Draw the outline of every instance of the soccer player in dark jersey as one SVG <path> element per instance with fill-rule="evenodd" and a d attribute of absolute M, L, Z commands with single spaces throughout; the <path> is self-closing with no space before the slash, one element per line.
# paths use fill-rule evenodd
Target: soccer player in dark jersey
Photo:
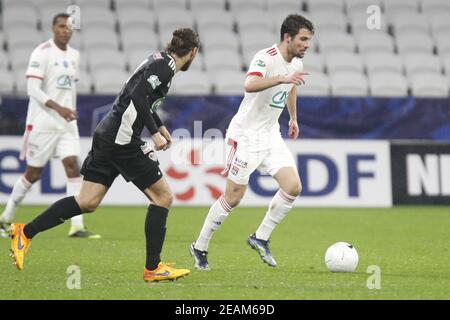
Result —
<path fill-rule="evenodd" d="M 31 243 L 31 239 L 39 233 L 59 225 L 74 216 L 95 211 L 115 179 L 119 174 L 139 188 L 151 202 L 148 208 L 145 224 L 146 248 L 146 264 L 144 270 L 144 281 L 174 280 L 190 273 L 188 269 L 176 269 L 162 262 L 160 258 L 166 230 L 166 221 L 173 197 L 170 189 L 159 167 L 159 163 L 152 147 L 140 138 L 144 126 L 150 131 L 155 150 L 166 150 L 170 147 L 172 140 L 171 136 L 156 112 L 168 92 L 172 78 L 177 71 L 186 71 L 196 56 L 199 46 L 199 40 L 196 32 L 188 28 L 174 30 L 171 41 L 165 51 L 157 52 L 145 59 L 126 82 L 108 114 L 99 124 L 94 133 L 92 147 L 82 166 L 81 173 L 85 176 L 78 196 L 67 197 L 56 202 L 28 224 L 14 223 L 11 227 L 11 255 L 17 268 L 21 270 L 24 265 L 24 257 Z"/>

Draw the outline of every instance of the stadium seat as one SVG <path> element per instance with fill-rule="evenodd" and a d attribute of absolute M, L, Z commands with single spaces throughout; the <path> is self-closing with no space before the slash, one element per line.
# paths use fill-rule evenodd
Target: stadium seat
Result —
<path fill-rule="evenodd" d="M 317 29 L 318 35 L 326 32 L 332 32 L 336 31 L 347 32 L 348 24 L 347 16 L 343 13 L 338 11 L 326 10 L 328 11 L 317 11 L 311 13 L 311 19 L 314 25 L 315 29 Z"/>
<path fill-rule="evenodd" d="M 253 52 L 253 54 L 265 48 L 267 48 L 278 42 L 277 35 L 276 35 L 270 31 L 265 30 L 263 31 L 259 31 L 256 29 L 245 29 L 239 33 L 243 53 L 244 52 Z"/>
<path fill-rule="evenodd" d="M 218 31 L 210 32 L 208 30 L 204 30 L 204 31 L 200 36 L 200 40 L 201 40 L 204 52 L 206 53 L 210 50 L 220 49 L 227 50 L 227 49 L 236 51 L 237 53 L 239 50 L 239 40 L 235 32 L 229 31 L 224 30 L 219 32 Z"/>
<path fill-rule="evenodd" d="M 0 95 L 3 94 L 10 94 L 13 92 L 14 88 L 14 79 L 13 74 L 9 71 L 0 67 L 0 71 L 2 76 L 0 78 Z"/>
<path fill-rule="evenodd" d="M 211 82 L 209 78 L 207 73 L 204 72 L 191 70 L 192 71 L 186 72 L 177 73 L 175 77 L 173 78 L 171 88 L 169 92 L 175 95 L 206 95 L 211 94 Z"/>
<path fill-rule="evenodd" d="M 338 72 L 340 73 L 331 74 L 330 78 L 331 82 L 331 92 L 333 96 L 368 96 L 368 81 L 364 74 L 356 72 Z"/>
<path fill-rule="evenodd" d="M 81 21 L 81 25 L 82 31 L 86 29 L 95 28 L 103 28 L 101 27 L 109 28 L 115 30 L 117 22 L 115 14 L 111 10 L 107 9 L 101 9 L 96 7 L 82 12 Z"/>
<path fill-rule="evenodd" d="M 5 38 L 4 34 L 0 29 L 0 51 L 2 51 L 4 49 L 5 45 Z"/>
<path fill-rule="evenodd" d="M 22 7 L 24 6 L 36 9 L 36 6 L 38 6 L 43 2 L 45 1 L 41 0 L 19 0 L 21 1 L 15 0 L 2 0 L 2 6 L 3 10 L 7 10 L 14 7 L 19 6 L 17 7 Z"/>
<path fill-rule="evenodd" d="M 282 10 L 288 12 L 293 12 L 291 13 L 299 12 L 301 9 L 301 5 L 300 1 L 296 0 L 268 0 L 267 4 L 267 8 L 270 13 L 273 13 L 274 10 Z"/>
<path fill-rule="evenodd" d="M 75 30 L 72 34 L 69 44 L 72 48 L 74 48 L 78 50 L 83 50 L 83 44 L 82 37 L 79 31 L 77 30 Z M 51 35 L 49 35 L 48 37 L 50 40 Z"/>
<path fill-rule="evenodd" d="M 196 23 L 197 29 L 201 39 L 203 30 L 221 30 L 232 31 L 234 27 L 234 21 L 231 14 L 223 9 L 212 8 L 210 9 L 205 9 L 195 13 L 196 19 Z"/>
<path fill-rule="evenodd" d="M 136 10 L 136 9 L 147 10 L 151 9 L 151 1 L 147 0 L 114 0 L 115 6 L 115 10 L 118 14 L 123 10 L 131 9 Z"/>
<path fill-rule="evenodd" d="M 447 33 L 440 33 L 435 37 L 437 48 L 437 50 L 440 55 L 444 55 L 450 53 L 450 41 L 449 34 Z"/>
<path fill-rule="evenodd" d="M 26 96 L 27 94 L 27 79 L 25 75 L 26 73 L 26 68 L 21 68 L 23 69 L 16 69 L 13 71 L 14 85 L 15 89 L 15 93 L 19 95 Z"/>
<path fill-rule="evenodd" d="M 0 70 L 5 71 L 9 68 L 9 60 L 7 55 L 6 52 L 1 49 L 0 52 Z"/>
<path fill-rule="evenodd" d="M 292 11 L 282 7 L 279 8 L 275 7 L 270 11 L 271 17 L 272 27 L 273 31 L 277 33 L 278 35 L 280 32 L 281 26 L 283 22 L 288 15 L 292 14 Z M 299 11 L 295 13 L 301 15 L 309 19 L 311 19 L 311 13 Z"/>
<path fill-rule="evenodd" d="M 85 71 L 81 71 L 78 77 L 79 78 L 77 82 L 76 83 L 77 93 L 80 94 L 91 94 L 92 92 L 92 79 L 91 74 Z"/>
<path fill-rule="evenodd" d="M 16 5 L 9 7 L 4 8 L 1 16 L 2 20 L 3 30 L 8 29 L 12 29 L 17 27 L 21 28 L 25 28 L 36 29 L 38 25 L 39 16 L 37 11 L 34 6 L 25 5 L 21 3 L 21 5 Z"/>
<path fill-rule="evenodd" d="M 320 73 L 324 72 L 325 67 L 324 60 L 323 56 L 321 54 L 311 53 L 306 53 L 306 54 L 302 60 L 305 72 L 310 72 L 313 74 L 320 72 Z"/>
<path fill-rule="evenodd" d="M 405 54 L 404 59 L 404 63 L 406 72 L 409 77 L 425 73 L 441 73 L 443 68 L 442 67 L 441 59 L 437 56 L 431 54 L 419 53 L 414 52 L 412 53 Z"/>
<path fill-rule="evenodd" d="M 439 74 L 419 74 L 414 76 L 410 79 L 411 83 L 412 93 L 413 96 L 422 97 L 436 97 L 445 98 L 449 96 L 449 90 L 448 81 L 443 75 Z"/>
<path fill-rule="evenodd" d="M 154 49 L 159 49 L 161 46 L 159 37 L 153 30 L 146 28 L 132 27 L 121 30 L 121 37 L 120 35 L 123 51 L 127 52 L 131 50 L 138 49 L 146 49 L 150 51 Z"/>
<path fill-rule="evenodd" d="M 328 74 L 333 74 L 341 72 L 355 72 L 363 73 L 364 69 L 363 63 L 362 59 L 360 55 L 354 53 L 343 52 L 339 52 L 330 54 L 325 56 L 325 62 Z"/>
<path fill-rule="evenodd" d="M 96 94 L 100 94 L 117 95 L 120 91 L 130 75 L 126 72 L 122 70 L 114 69 L 106 70 L 92 74 L 92 77 L 94 85 L 94 90 Z"/>
<path fill-rule="evenodd" d="M 120 29 L 123 34 L 123 30 L 132 29 L 136 30 L 140 28 L 147 29 L 155 30 L 155 12 L 148 9 L 132 7 L 133 8 L 125 8 L 120 11 L 117 11 L 118 20 Z"/>
<path fill-rule="evenodd" d="M 366 68 L 369 75 L 374 75 L 378 73 L 384 73 L 388 72 L 403 73 L 403 62 L 402 58 L 398 55 L 391 53 L 383 52 L 385 53 L 369 53 L 366 55 L 364 57 Z"/>
<path fill-rule="evenodd" d="M 107 49 L 114 50 L 118 50 L 118 45 L 119 43 L 117 33 L 109 28 L 103 27 L 97 28 L 86 28 L 82 29 L 82 38 L 84 48 L 90 51 L 93 50 Z"/>
<path fill-rule="evenodd" d="M 383 1 L 384 11 L 387 15 L 388 14 L 392 12 L 419 12 L 419 0 L 385 0 Z"/>
<path fill-rule="evenodd" d="M 354 37 L 350 34 L 345 33 L 341 32 L 329 32 L 322 34 L 317 38 L 320 52 L 323 54 L 334 54 L 338 52 L 355 52 L 355 41 Z"/>
<path fill-rule="evenodd" d="M 188 0 L 151 0 L 152 4 L 152 8 L 156 11 L 170 9 L 168 10 L 177 9 L 183 9 L 187 10 L 188 9 L 187 4 Z"/>
<path fill-rule="evenodd" d="M 409 52 L 426 53 L 432 54 L 434 49 L 434 44 L 431 36 L 420 33 L 410 32 L 404 32 L 397 35 L 396 38 L 396 44 L 398 52 L 403 55 L 409 53 Z"/>
<path fill-rule="evenodd" d="M 430 17 L 434 16 L 434 14 L 445 13 L 448 15 L 450 14 L 450 5 L 449 1 L 445 0 L 421 0 L 421 4 L 422 12 L 426 15 Z"/>
<path fill-rule="evenodd" d="M 444 13 L 440 13 L 434 15 L 431 21 L 431 25 L 433 33 L 434 36 L 438 36 L 442 34 L 444 34 L 448 35 L 450 32 L 450 20 L 449 18 L 450 14 Z"/>
<path fill-rule="evenodd" d="M 189 70 L 204 71 L 205 68 L 204 63 L 205 59 L 203 54 L 202 53 L 198 53 L 196 57 L 192 63 Z"/>
<path fill-rule="evenodd" d="M 129 51 L 126 52 L 125 55 L 129 69 L 132 72 L 148 57 L 156 51 L 149 48 L 148 49 L 142 48 L 138 49 L 136 49 Z"/>
<path fill-rule="evenodd" d="M 450 76 L 450 52 L 442 56 L 442 58 L 444 69 L 447 75 Z"/>
<path fill-rule="evenodd" d="M 358 49 L 360 54 L 363 54 L 379 52 L 387 52 L 394 53 L 394 41 L 392 37 L 386 33 L 382 31 L 374 30 L 363 32 L 357 34 L 356 39 Z"/>
<path fill-rule="evenodd" d="M 259 10 L 253 9 L 251 10 L 242 10 L 234 13 L 234 16 L 238 31 L 240 32 L 244 31 L 257 31 L 271 33 L 272 28 L 270 24 L 267 22 L 271 20 L 271 15 L 268 11 L 264 10 Z"/>
<path fill-rule="evenodd" d="M 267 0 L 244 0 L 246 1 L 238 0 L 228 0 L 229 7 L 230 11 L 234 13 L 239 12 L 245 10 L 252 9 L 256 10 L 260 9 L 264 10 L 267 9 Z"/>
<path fill-rule="evenodd" d="M 337 13 L 343 13 L 344 11 L 344 0 L 308 0 L 304 1 L 307 5 L 308 11 L 314 13 L 320 11 L 333 11 Z"/>
<path fill-rule="evenodd" d="M 219 72 L 226 70 L 238 71 L 242 71 L 242 61 L 241 57 L 237 51 L 233 50 L 226 50 L 220 49 L 218 50 L 208 50 L 205 54 L 205 63 L 206 71 L 210 73 Z"/>
<path fill-rule="evenodd" d="M 17 70 L 26 69 L 29 63 L 30 58 L 31 54 L 35 47 L 31 47 L 26 47 L 20 48 L 10 51 L 9 52 L 9 60 L 11 65 L 11 69 L 15 74 Z"/>
<path fill-rule="evenodd" d="M 315 72 L 305 77 L 305 85 L 301 85 L 297 87 L 297 95 L 301 97 L 304 96 L 330 96 L 330 82 L 329 78 L 326 74 L 319 72 Z"/>
<path fill-rule="evenodd" d="M 221 10 L 225 11 L 225 5 L 226 1 L 224 0 L 190 0 L 190 7 L 194 14 L 200 12 L 204 10 L 206 11 L 211 10 Z"/>
<path fill-rule="evenodd" d="M 65 13 L 70 3 L 67 3 L 67 1 L 48 1 L 39 6 L 38 7 L 40 19 L 41 30 L 44 32 L 51 33 L 51 29 L 53 18 L 56 14 L 61 13 Z"/>
<path fill-rule="evenodd" d="M 381 72 L 381 73 L 372 74 L 374 75 L 369 74 L 370 91 L 372 96 L 377 97 L 400 97 L 408 95 L 408 83 L 406 79 L 402 74 L 394 72 Z"/>
<path fill-rule="evenodd" d="M 430 24 L 426 16 L 421 14 L 415 13 L 400 13 L 395 16 L 392 22 L 392 27 L 393 25 L 395 35 L 398 36 L 404 32 L 411 33 L 424 34 L 428 34 L 430 30 Z"/>
<path fill-rule="evenodd" d="M 36 47 L 45 40 L 42 33 L 35 29 L 26 28 L 20 27 L 5 30 L 5 36 L 8 49 L 11 52 L 19 49 L 24 48 Z"/>
<path fill-rule="evenodd" d="M 113 69 L 117 69 L 126 71 L 126 61 L 124 56 L 122 52 L 118 51 L 108 50 L 90 50 L 88 54 L 90 70 L 92 74 L 106 70 Z"/>
<path fill-rule="evenodd" d="M 172 31 L 178 28 L 183 27 L 194 27 L 194 20 L 191 11 L 184 9 L 165 9 L 163 10 L 158 10 L 156 15 L 156 19 L 158 23 L 159 30 L 168 30 L 172 29 Z"/>
<path fill-rule="evenodd" d="M 213 81 L 214 87 L 214 93 L 217 95 L 243 95 L 244 93 L 245 73 L 241 71 L 239 72 L 229 70 L 224 72 L 215 73 L 211 75 Z"/>
<path fill-rule="evenodd" d="M 95 10 L 99 9 L 106 10 L 110 10 L 111 6 L 111 1 L 109 0 L 75 0 L 74 3 L 79 6 L 83 13 L 87 12 L 91 10 Z"/>

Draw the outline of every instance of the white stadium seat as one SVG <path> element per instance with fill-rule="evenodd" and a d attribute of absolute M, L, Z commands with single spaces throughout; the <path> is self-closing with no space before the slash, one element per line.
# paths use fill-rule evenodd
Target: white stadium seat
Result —
<path fill-rule="evenodd" d="M 294 13 L 300 11 L 301 9 L 301 2 L 297 0 L 268 0 L 267 3 L 267 7 L 268 11 L 272 13 L 275 10 L 281 10 Z"/>
<path fill-rule="evenodd" d="M 240 36 L 241 44 L 243 52 L 253 51 L 255 53 L 265 48 L 267 48 L 278 42 L 277 35 L 273 34 L 272 32 L 262 31 L 251 29 L 249 30 L 245 29 L 239 34 Z"/>
<path fill-rule="evenodd" d="M 383 32 L 388 33 L 388 24 L 386 20 L 386 16 L 384 14 L 380 14 L 379 25 L 372 24 L 379 21 L 373 19 L 369 19 L 368 13 L 362 12 L 364 13 L 356 12 L 349 17 L 351 29 L 353 34 L 358 35 L 359 33 L 374 32 Z"/>
<path fill-rule="evenodd" d="M 329 77 L 325 74 L 320 72 L 315 72 L 310 75 L 305 76 L 305 85 L 301 85 L 297 87 L 297 93 L 299 97 L 306 96 L 330 96 L 330 81 Z"/>
<path fill-rule="evenodd" d="M 6 30 L 5 39 L 7 43 L 8 49 L 10 52 L 18 49 L 25 48 L 36 47 L 45 40 L 43 34 L 36 29 L 22 28 L 15 28 Z"/>
<path fill-rule="evenodd" d="M 421 4 L 422 12 L 426 15 L 430 17 L 434 17 L 434 14 L 445 13 L 450 14 L 450 5 L 449 1 L 445 0 L 421 0 Z"/>
<path fill-rule="evenodd" d="M 361 56 L 357 54 L 353 53 L 339 52 L 334 54 L 330 54 L 325 57 L 325 62 L 328 73 L 331 74 L 342 72 L 357 72 L 362 73 L 364 70 L 363 62 Z"/>
<path fill-rule="evenodd" d="M 109 28 L 102 27 L 99 28 L 82 29 L 82 33 L 81 33 L 83 41 L 83 45 L 85 49 L 90 51 L 104 49 L 117 50 L 119 43 L 117 33 Z"/>
<path fill-rule="evenodd" d="M 145 49 L 149 50 L 156 49 L 160 48 L 161 46 L 158 35 L 152 30 L 144 28 L 128 28 L 121 31 L 121 40 L 122 46 L 124 51 L 128 51 L 136 49 Z"/>
<path fill-rule="evenodd" d="M 206 71 L 211 73 L 218 72 L 225 70 L 242 71 L 242 60 L 240 56 L 237 51 L 231 50 L 208 50 L 205 54 L 205 63 Z"/>
<path fill-rule="evenodd" d="M 419 33 L 428 34 L 430 30 L 430 23 L 426 16 L 418 13 L 403 13 L 395 16 L 392 23 L 396 37 L 403 32 L 414 33 Z"/>
<path fill-rule="evenodd" d="M 170 29 L 174 30 L 181 27 L 194 27 L 194 20 L 191 11 L 184 9 L 172 9 L 168 10 L 166 9 L 164 10 L 159 10 L 156 15 L 156 19 L 158 23 L 159 30 L 166 30 Z"/>
<path fill-rule="evenodd" d="M 133 72 L 144 60 L 145 59 L 155 52 L 157 50 L 146 49 L 142 48 L 140 49 L 136 49 L 128 51 L 125 54 L 130 71 Z"/>
<path fill-rule="evenodd" d="M 261 9 L 267 9 L 267 1 L 265 0 L 244 0 L 246 1 L 238 0 L 228 0 L 229 8 L 230 6 L 230 11 L 234 12 L 234 13 L 248 9 L 252 9 L 256 10 Z"/>
<path fill-rule="evenodd" d="M 144 10 L 148 10 L 151 8 L 150 3 L 151 5 L 151 1 L 147 0 L 114 0 L 115 5 L 115 9 L 118 14 L 123 10 L 131 9 Z"/>
<path fill-rule="evenodd" d="M 228 70 L 230 71 L 225 71 L 217 73 L 211 75 L 213 82 L 215 90 L 214 91 L 216 95 L 243 95 L 244 93 L 245 73 L 241 71 L 234 71 Z"/>
<path fill-rule="evenodd" d="M 207 10 L 202 10 L 196 14 L 196 23 L 200 36 L 201 36 L 203 30 L 220 30 L 220 29 L 228 31 L 232 31 L 234 26 L 234 22 L 232 16 L 229 12 L 223 10 L 215 9 L 209 9 Z"/>
<path fill-rule="evenodd" d="M 210 50 L 221 49 L 225 50 L 229 49 L 230 50 L 235 50 L 237 53 L 239 49 L 239 40 L 236 34 L 232 31 L 208 32 L 206 29 L 203 34 L 199 36 L 202 44 L 203 48 L 206 53 Z"/>
<path fill-rule="evenodd" d="M 39 17 L 38 13 L 34 6 L 30 7 L 22 4 L 20 6 L 18 5 L 4 8 L 1 16 L 2 20 L 3 29 L 10 29 L 18 27 L 25 28 L 36 29 L 38 25 Z"/>
<path fill-rule="evenodd" d="M 449 96 L 449 88 L 448 81 L 443 75 L 439 74 L 418 74 L 410 79 L 411 83 L 412 93 L 413 96 L 422 97 L 426 97 L 445 98 Z"/>
<path fill-rule="evenodd" d="M 347 13 L 351 14 L 353 12 L 362 12 L 366 13 L 368 7 L 373 5 L 377 6 L 381 8 L 382 6 L 382 0 L 345 0 Z"/>
<path fill-rule="evenodd" d="M 434 44 L 431 36 L 423 34 L 418 34 L 414 32 L 404 32 L 396 36 L 396 44 L 398 52 L 403 55 L 412 52 L 422 53 L 426 53 L 433 54 Z"/>
<path fill-rule="evenodd" d="M 408 83 L 406 79 L 402 74 L 394 72 L 381 72 L 373 75 L 369 75 L 369 79 L 371 95 L 375 97 L 400 97 L 408 95 Z"/>
<path fill-rule="evenodd" d="M 327 53 L 333 54 L 337 52 L 355 52 L 355 41 L 354 37 L 350 34 L 345 33 L 341 32 L 331 32 L 329 33 L 323 33 L 317 38 L 318 42 L 319 49 L 322 54 L 329 54 Z"/>
<path fill-rule="evenodd" d="M 168 10 L 177 9 L 187 9 L 187 0 L 151 0 L 153 9 L 156 11 L 170 9 Z"/>
<path fill-rule="evenodd" d="M 155 20 L 155 12 L 151 10 L 147 9 L 139 8 L 131 7 L 133 8 L 125 8 L 122 10 L 117 12 L 119 25 L 121 31 L 131 28 L 132 29 L 136 29 L 141 28 L 154 30 L 156 25 Z"/>
<path fill-rule="evenodd" d="M 128 78 L 129 78 L 130 74 L 122 70 L 114 69 L 106 70 L 92 74 L 92 77 L 94 85 L 94 90 L 96 94 L 100 94 L 117 95 L 120 91 Z"/>
<path fill-rule="evenodd" d="M 14 88 L 14 78 L 12 73 L 8 71 L 4 70 L 0 68 L 1 73 L 2 75 L 0 78 L 0 94 L 9 94 L 13 92 Z"/>
<path fill-rule="evenodd" d="M 365 75 L 361 73 L 355 72 L 338 72 L 340 73 L 331 74 L 330 78 L 331 80 L 331 92 L 333 96 L 367 96 L 369 90 L 368 81 Z"/>
<path fill-rule="evenodd" d="M 9 59 L 11 66 L 13 72 L 16 73 L 17 70 L 22 69 L 26 69 L 28 66 L 31 54 L 34 49 L 34 47 L 30 47 L 26 48 L 21 48 L 13 50 L 14 51 L 9 51 Z"/>
<path fill-rule="evenodd" d="M 221 10 L 225 11 L 225 5 L 226 1 L 224 0 L 190 0 L 190 6 L 191 10 L 195 13 L 198 13 L 204 10 L 206 11 L 209 10 Z"/>
<path fill-rule="evenodd" d="M 82 30 L 101 27 L 109 28 L 115 30 L 116 25 L 117 23 L 115 14 L 111 10 L 107 9 L 93 8 L 93 9 L 82 11 L 81 16 L 81 26 Z"/>
<path fill-rule="evenodd" d="M 307 8 L 308 6 L 308 11 L 313 12 L 323 11 L 327 11 L 329 10 L 334 11 L 338 13 L 343 13 L 344 11 L 344 0 L 306 0 Z"/>
<path fill-rule="evenodd" d="M 366 67 L 367 71 L 369 75 L 373 75 L 379 73 L 393 72 L 398 73 L 403 73 L 404 68 L 403 66 L 403 62 L 402 58 L 398 55 L 391 53 L 374 53 L 365 55 L 364 60 Z"/>
<path fill-rule="evenodd" d="M 20 68 L 22 69 L 17 69 L 13 70 L 14 84 L 15 88 L 15 92 L 20 95 L 27 95 L 27 79 L 25 75 L 26 73 L 26 68 Z"/>
<path fill-rule="evenodd" d="M 437 50 L 440 55 L 445 55 L 449 53 L 450 53 L 450 39 L 449 34 L 445 33 L 441 33 L 437 35 L 436 36 L 436 40 Z"/>
<path fill-rule="evenodd" d="M 310 72 L 313 74 L 317 72 L 324 72 L 325 67 L 324 60 L 323 56 L 321 54 L 311 53 L 313 54 L 306 53 L 306 54 L 302 60 L 305 72 Z"/>
<path fill-rule="evenodd" d="M 1 49 L 0 50 L 0 70 L 5 71 L 9 68 L 9 60 L 7 55 L 6 52 Z"/>
<path fill-rule="evenodd" d="M 100 9 L 105 10 L 109 10 L 111 6 L 111 1 L 109 0 L 74 0 L 75 4 L 79 6 L 82 11 L 83 12 L 87 12 L 87 11 Z"/>
<path fill-rule="evenodd" d="M 171 87 L 169 90 L 170 93 L 174 95 L 206 95 L 211 94 L 211 82 L 209 78 L 207 73 L 193 70 L 189 72 L 185 72 L 177 73 L 173 79 Z"/>
<path fill-rule="evenodd" d="M 262 32 L 266 32 L 270 33 L 272 28 L 268 21 L 272 20 L 269 12 L 264 10 L 258 10 L 252 9 L 254 10 L 245 10 L 237 12 L 234 15 L 236 24 L 239 32 L 246 31 L 252 31 L 254 30 Z"/>
<path fill-rule="evenodd" d="M 424 73 L 441 73 L 443 68 L 442 67 L 441 59 L 437 56 L 432 54 L 420 53 L 416 53 L 412 52 L 414 53 L 409 53 L 404 56 L 404 63 L 407 75 L 410 77 L 416 75 Z"/>
<path fill-rule="evenodd" d="M 88 56 L 89 58 L 89 62 L 91 73 L 101 72 L 104 70 L 115 69 L 126 70 L 126 66 L 127 64 L 124 56 L 122 52 L 118 51 L 106 50 L 94 50 L 89 52 Z"/>
<path fill-rule="evenodd" d="M 325 32 L 336 31 L 347 32 L 348 22 L 347 16 L 343 13 L 338 11 L 326 10 L 328 11 L 319 11 L 311 13 L 311 21 L 313 22 L 315 29 L 317 29 L 318 34 Z"/>
<path fill-rule="evenodd" d="M 92 92 L 92 78 L 91 74 L 85 71 L 81 71 L 79 75 L 79 79 L 76 83 L 77 93 L 80 94 L 91 94 Z"/>
<path fill-rule="evenodd" d="M 444 69 L 447 75 L 450 76 L 450 52 L 446 54 L 442 57 L 442 58 Z"/>
<path fill-rule="evenodd" d="M 375 30 L 368 31 L 359 33 L 356 37 L 357 44 L 360 54 L 364 54 L 378 52 L 394 52 L 394 39 L 388 34 L 382 31 Z"/>

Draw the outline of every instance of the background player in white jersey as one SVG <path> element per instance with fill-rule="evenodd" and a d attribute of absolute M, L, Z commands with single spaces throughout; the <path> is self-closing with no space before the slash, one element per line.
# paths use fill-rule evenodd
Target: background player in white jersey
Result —
<path fill-rule="evenodd" d="M 214 231 L 218 229 L 228 215 L 239 203 L 245 193 L 250 175 L 256 168 L 273 176 L 280 188 L 270 203 L 268 211 L 256 232 L 248 237 L 247 241 L 250 246 L 257 251 L 264 262 L 273 267 L 277 265 L 269 250 L 269 238 L 276 225 L 282 221 L 292 207 L 295 200 L 301 191 L 301 184 L 295 162 L 281 136 L 278 121 L 280 115 L 286 104 L 290 115 L 289 128 L 289 138 L 296 139 L 300 131 L 297 122 L 296 99 L 296 86 L 304 83 L 302 58 L 309 47 L 314 31 L 313 23 L 299 15 L 289 15 L 284 21 L 281 27 L 281 42 L 258 52 L 252 60 L 245 83 L 245 96 L 236 115 L 232 119 L 227 132 L 226 140 L 229 149 L 227 165 L 223 173 L 228 176 L 225 193 L 211 207 L 197 240 L 190 247 L 190 252 L 194 259 L 195 267 L 200 270 L 209 270 L 207 258 L 208 245 Z"/>
<path fill-rule="evenodd" d="M 67 194 L 72 195 L 77 194 L 81 185 L 80 169 L 78 162 L 80 151 L 79 135 L 76 118 L 76 82 L 79 63 L 79 52 L 68 45 L 72 34 L 72 30 L 68 20 L 70 16 L 64 12 L 54 17 L 52 26 L 53 38 L 41 44 L 32 52 L 26 73 L 29 102 L 24 140 L 24 147 L 20 156 L 27 161 L 26 170 L 14 186 L 3 213 L 0 217 L 0 229 L 5 235 L 14 217 L 15 210 L 35 182 L 39 180 L 46 164 L 54 156 L 60 157 L 67 176 Z M 82 216 L 78 216 L 71 219 L 71 228 L 69 232 L 70 237 L 99 238 L 99 236 L 87 231 L 84 225 Z"/>

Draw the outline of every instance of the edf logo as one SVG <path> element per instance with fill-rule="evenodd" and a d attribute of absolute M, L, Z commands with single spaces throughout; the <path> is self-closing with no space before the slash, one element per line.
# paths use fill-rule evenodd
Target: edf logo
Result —
<path fill-rule="evenodd" d="M 322 154 L 297 155 L 298 168 L 302 183 L 303 188 L 302 197 L 322 197 L 332 193 L 336 190 L 340 179 L 346 179 L 348 187 L 347 194 L 348 197 L 360 197 L 360 181 L 363 179 L 374 179 L 375 175 L 374 171 L 360 169 L 359 164 L 376 161 L 376 156 L 373 154 L 350 154 L 346 155 L 346 163 L 347 171 L 345 176 L 340 176 L 339 166 L 332 157 Z M 255 193 L 264 196 L 272 195 L 277 190 L 270 190 L 263 188 L 259 182 L 260 174 L 253 174 L 250 180 L 250 186 Z M 313 188 L 311 178 L 314 178 L 314 173 L 312 167 L 315 166 L 322 166 L 326 173 L 326 182 L 320 188 Z"/>

